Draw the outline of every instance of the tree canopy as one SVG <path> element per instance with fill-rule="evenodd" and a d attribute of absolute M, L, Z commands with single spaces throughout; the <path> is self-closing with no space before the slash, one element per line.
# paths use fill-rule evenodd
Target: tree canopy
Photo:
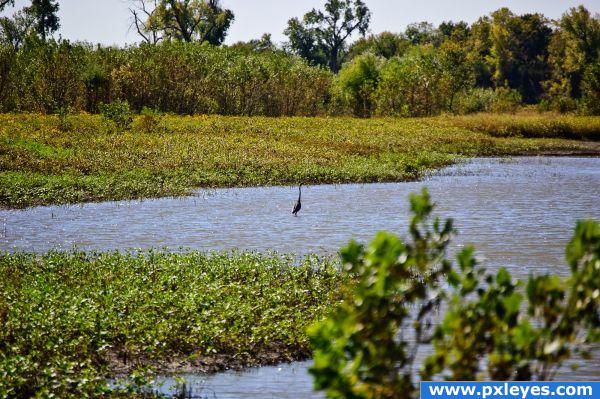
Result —
<path fill-rule="evenodd" d="M 296 18 L 290 19 L 285 33 L 289 39 L 289 46 L 291 50 L 317 65 L 327 65 L 335 74 L 339 71 L 346 48 L 346 43 L 353 33 L 357 32 L 364 36 L 368 30 L 371 14 L 368 8 L 362 0 L 328 0 L 324 7 L 324 11 L 315 9 L 305 14 L 302 21 Z"/>
<path fill-rule="evenodd" d="M 154 44 L 163 39 L 173 40 L 205 42 L 214 45 L 222 44 L 234 19 L 234 15 L 231 10 L 223 8 L 219 0 L 133 0 L 130 10 L 133 16 L 133 22 L 139 35 L 147 42 Z"/>

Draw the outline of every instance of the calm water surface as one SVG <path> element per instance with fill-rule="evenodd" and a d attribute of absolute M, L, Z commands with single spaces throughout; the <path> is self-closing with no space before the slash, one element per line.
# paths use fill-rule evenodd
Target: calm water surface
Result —
<path fill-rule="evenodd" d="M 564 249 L 577 219 L 588 218 L 600 219 L 600 158 L 547 158 L 528 157 L 508 159 L 477 159 L 445 169 L 420 182 L 358 185 L 326 185 L 303 187 L 303 209 L 296 219 L 290 214 L 297 197 L 297 188 L 283 187 L 201 190 L 193 197 L 35 208 L 19 211 L 0 211 L 0 251 L 24 250 L 42 252 L 52 249 L 106 250 L 159 247 L 208 250 L 221 249 L 273 250 L 300 254 L 310 252 L 333 254 L 351 238 L 366 242 L 380 229 L 404 234 L 407 225 L 409 193 L 428 187 L 434 200 L 439 203 L 437 214 L 454 218 L 460 234 L 454 243 L 454 250 L 472 242 L 490 270 L 504 265 L 515 275 L 523 277 L 532 272 L 569 274 L 564 259 Z M 306 372 L 308 362 L 199 377 L 192 382 L 201 396 L 223 398 L 265 398 L 320 397 L 310 391 L 311 382 Z M 563 379 L 600 379 L 600 359 L 594 359 L 576 372 L 564 372 Z"/>

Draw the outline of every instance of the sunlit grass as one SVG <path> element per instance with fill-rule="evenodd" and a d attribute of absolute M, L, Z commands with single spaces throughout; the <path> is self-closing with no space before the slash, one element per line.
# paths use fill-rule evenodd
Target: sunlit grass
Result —
<path fill-rule="evenodd" d="M 419 178 L 425 171 L 447 165 L 460 157 L 539 153 L 559 151 L 580 151 L 590 148 L 587 144 L 558 137 L 596 139 L 600 131 L 600 118 L 565 117 L 480 115 L 465 117 L 442 117 L 418 119 L 288 118 L 203 116 L 165 116 L 150 125 L 137 118 L 131 131 L 120 132 L 97 115 L 72 115 L 62 122 L 58 117 L 27 114 L 0 114 L 0 206 L 11 207 L 179 195 L 186 195 L 195 187 L 221 187 L 289 184 L 403 181 Z"/>

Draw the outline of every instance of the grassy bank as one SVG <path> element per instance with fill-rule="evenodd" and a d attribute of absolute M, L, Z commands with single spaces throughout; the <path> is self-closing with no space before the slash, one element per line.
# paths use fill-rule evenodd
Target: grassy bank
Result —
<path fill-rule="evenodd" d="M 417 179 L 426 170 L 441 167 L 460 157 L 526 154 L 599 152 L 598 145 L 580 141 L 598 139 L 600 130 L 600 117 L 493 116 L 443 117 L 416 119 L 289 118 L 199 116 L 137 117 L 130 131 L 120 132 L 110 123 L 95 115 L 46 116 L 27 114 L 0 114 L 0 206 L 13 207 L 152 197 L 189 194 L 194 187 L 220 187 L 289 184 L 400 181 Z"/>
<path fill-rule="evenodd" d="M 291 259 L 282 256 L 245 253 L 219 254 L 150 252 L 142 254 L 120 253 L 51 253 L 41 256 L 29 254 L 0 254 L 0 335 L 0 397 L 27 397 L 43 392 L 61 397 L 81 397 L 102 392 L 106 376 L 148 367 L 170 371 L 209 371 L 229 367 L 263 364 L 308 357 L 309 347 L 305 332 L 307 325 L 320 318 L 341 298 L 342 278 L 330 261 L 308 258 L 295 268 Z"/>

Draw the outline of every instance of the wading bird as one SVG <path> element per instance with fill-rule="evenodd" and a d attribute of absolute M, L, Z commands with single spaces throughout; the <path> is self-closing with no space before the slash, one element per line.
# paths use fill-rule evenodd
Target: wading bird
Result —
<path fill-rule="evenodd" d="M 293 212 L 292 212 L 294 216 L 297 216 L 298 213 L 301 209 L 301 191 L 302 183 L 299 187 L 299 195 L 298 200 L 295 206 L 294 207 Z"/>

